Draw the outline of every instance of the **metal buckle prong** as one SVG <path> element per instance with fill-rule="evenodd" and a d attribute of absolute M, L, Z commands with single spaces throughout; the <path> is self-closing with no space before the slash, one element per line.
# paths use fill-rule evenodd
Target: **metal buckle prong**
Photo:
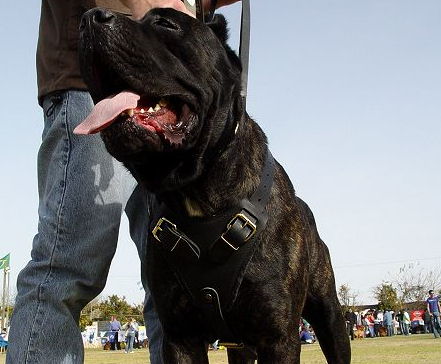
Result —
<path fill-rule="evenodd" d="M 175 231 L 177 230 L 177 226 L 170 221 L 163 217 L 161 217 L 158 221 L 155 227 L 152 231 L 152 233 L 156 240 L 158 240 L 160 243 L 161 241 L 157 235 L 157 232 L 163 230 L 161 227 L 162 223 L 165 222 L 171 225 Z"/>

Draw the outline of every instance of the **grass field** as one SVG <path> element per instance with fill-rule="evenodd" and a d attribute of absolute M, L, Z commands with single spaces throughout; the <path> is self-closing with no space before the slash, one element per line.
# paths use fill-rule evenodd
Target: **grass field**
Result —
<path fill-rule="evenodd" d="M 416 364 L 441 363 L 441 339 L 435 340 L 432 334 L 421 334 L 407 337 L 400 336 L 396 336 L 388 338 L 380 338 L 356 340 L 352 342 L 352 364 L 393 364 L 397 363 L 408 364 Z M 112 352 L 106 351 L 99 349 L 87 349 L 85 352 L 85 364 L 118 364 L 122 363 L 139 364 L 144 364 L 149 363 L 147 349 L 138 350 L 133 354 L 126 354 L 120 351 Z M 311 345 L 302 345 L 301 364 L 327 364 L 318 344 Z M 226 351 L 220 350 L 215 352 L 210 351 L 209 355 L 210 359 L 210 364 L 227 364 L 226 355 Z M 3 352 L 0 356 L 0 364 L 4 364 L 5 356 Z"/>

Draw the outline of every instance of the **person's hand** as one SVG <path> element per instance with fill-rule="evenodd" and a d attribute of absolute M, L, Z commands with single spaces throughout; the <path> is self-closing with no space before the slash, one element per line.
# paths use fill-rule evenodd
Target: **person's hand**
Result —
<path fill-rule="evenodd" d="M 134 19 L 138 20 L 142 18 L 145 14 L 147 12 L 153 8 L 173 8 L 177 10 L 185 13 L 193 17 L 195 16 L 185 7 L 184 3 L 180 0 L 121 0 L 123 4 L 131 9 L 132 15 Z"/>
<path fill-rule="evenodd" d="M 146 12 L 153 8 L 173 8 L 194 17 L 195 15 L 189 11 L 181 0 L 121 0 L 125 5 L 131 9 L 132 15 L 136 20 L 140 19 L 144 16 Z M 217 8 L 223 6 L 229 5 L 236 2 L 241 0 L 218 0 L 216 6 Z M 203 0 L 203 5 L 205 9 L 210 9 L 211 5 L 211 0 Z"/>

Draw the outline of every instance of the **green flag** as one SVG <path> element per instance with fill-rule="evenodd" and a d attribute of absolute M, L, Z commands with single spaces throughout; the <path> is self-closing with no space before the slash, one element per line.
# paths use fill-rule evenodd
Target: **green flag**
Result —
<path fill-rule="evenodd" d="M 10 253 L 8 254 L 2 258 L 0 260 L 0 270 L 3 269 L 5 269 L 9 267 L 10 261 Z"/>

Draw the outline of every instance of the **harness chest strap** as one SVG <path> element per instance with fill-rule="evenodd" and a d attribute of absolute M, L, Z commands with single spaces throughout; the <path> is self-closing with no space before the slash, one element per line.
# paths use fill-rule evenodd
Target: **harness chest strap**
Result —
<path fill-rule="evenodd" d="M 227 326 L 222 313 L 228 311 L 234 303 L 248 263 L 253 255 L 256 246 L 253 242 L 264 228 L 268 218 L 266 208 L 269 199 L 273 179 L 275 162 L 268 149 L 266 159 L 258 188 L 249 199 L 242 200 L 237 208 L 223 215 L 210 218 L 183 218 L 174 214 L 165 204 L 161 204 L 155 211 L 156 218 L 152 219 L 152 235 L 155 243 L 159 246 L 175 272 L 184 288 L 191 296 L 203 315 L 206 323 L 210 327 L 208 331 L 217 333 L 213 340 L 219 339 L 235 341 L 237 339 L 231 332 Z"/>

